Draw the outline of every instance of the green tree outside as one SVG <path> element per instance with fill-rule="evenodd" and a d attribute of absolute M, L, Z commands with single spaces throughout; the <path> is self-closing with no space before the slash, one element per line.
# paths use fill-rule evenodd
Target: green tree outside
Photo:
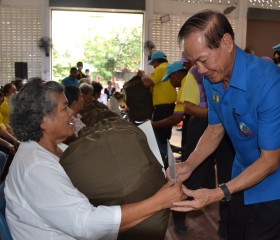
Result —
<path fill-rule="evenodd" d="M 103 81 L 107 81 L 118 72 L 136 72 L 141 67 L 142 57 L 142 26 L 135 26 L 131 28 L 121 27 L 111 32 L 111 35 L 106 37 L 98 35 L 91 37 L 90 30 L 85 35 L 80 38 L 83 50 L 83 57 L 78 59 L 85 64 L 86 63 L 91 66 L 91 70 L 93 77 L 99 75 Z M 66 52 L 59 52 L 54 45 L 52 58 L 53 60 L 53 80 L 60 81 L 64 78 L 69 75 L 70 68 L 76 65 L 77 59 L 68 49 Z"/>

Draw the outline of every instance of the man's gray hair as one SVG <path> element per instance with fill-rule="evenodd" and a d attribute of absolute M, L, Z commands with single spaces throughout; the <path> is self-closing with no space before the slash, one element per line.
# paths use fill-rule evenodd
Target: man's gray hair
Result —
<path fill-rule="evenodd" d="M 226 16 L 219 12 L 210 10 L 205 10 L 198 13 L 189 18 L 184 24 L 181 28 L 178 34 L 178 40 L 179 44 L 186 38 L 195 32 L 200 32 L 204 33 L 207 45 L 210 49 L 214 49 L 219 48 L 221 40 L 226 32 L 232 37 L 234 41 L 234 33 L 230 23 L 226 17 Z"/>
<path fill-rule="evenodd" d="M 79 88 L 81 91 L 83 95 L 88 95 L 90 92 L 92 95 L 93 91 L 93 86 L 90 84 L 86 83 L 82 83 L 79 87 Z"/>

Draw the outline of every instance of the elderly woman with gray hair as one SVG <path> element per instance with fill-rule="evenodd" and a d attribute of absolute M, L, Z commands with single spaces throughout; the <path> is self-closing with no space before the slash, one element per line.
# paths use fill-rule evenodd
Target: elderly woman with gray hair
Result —
<path fill-rule="evenodd" d="M 178 201 L 184 197 L 180 184 L 173 185 L 170 181 L 154 195 L 140 202 L 118 206 L 93 206 L 84 195 L 75 188 L 59 162 L 60 158 L 67 146 L 61 143 L 67 137 L 73 135 L 72 110 L 68 107 L 68 103 L 64 93 L 64 89 L 59 83 L 51 81 L 44 83 L 39 79 L 34 79 L 25 85 L 12 101 L 11 121 L 15 134 L 21 142 L 12 164 L 6 180 L 5 192 L 6 202 L 6 217 L 13 239 L 96 239 L 117 239 L 118 233 L 129 229 L 162 209 L 171 207 L 173 202 Z"/>

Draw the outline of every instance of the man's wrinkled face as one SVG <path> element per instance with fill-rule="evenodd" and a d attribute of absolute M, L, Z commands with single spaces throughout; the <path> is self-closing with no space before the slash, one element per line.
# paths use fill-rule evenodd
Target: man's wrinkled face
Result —
<path fill-rule="evenodd" d="M 191 34 L 191 35 L 184 39 L 184 50 L 187 57 L 196 67 L 201 74 L 208 76 L 212 83 L 217 83 L 229 79 L 230 77 L 233 65 L 233 59 L 231 55 L 233 47 L 233 42 L 229 34 L 225 34 L 221 40 L 219 48 L 214 49 L 210 49 L 207 45 L 205 41 L 204 32 L 195 32 Z"/>

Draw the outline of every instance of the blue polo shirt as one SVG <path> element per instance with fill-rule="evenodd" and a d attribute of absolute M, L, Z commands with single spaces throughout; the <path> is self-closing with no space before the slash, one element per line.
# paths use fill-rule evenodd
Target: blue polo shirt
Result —
<path fill-rule="evenodd" d="M 271 63 L 251 54 L 247 54 L 237 47 L 237 53 L 233 70 L 228 87 L 225 91 L 222 83 L 212 84 L 208 77 L 204 77 L 204 81 L 208 102 L 209 124 L 217 124 L 222 123 L 225 129 L 230 137 L 235 149 L 236 153 L 232 171 L 232 178 L 236 177 L 259 158 L 261 153 L 260 149 L 269 150 L 275 150 L 280 148 L 280 68 Z M 275 172 L 268 176 L 258 184 L 244 191 L 245 204 L 250 204 L 280 199 L 280 168 Z"/>
<path fill-rule="evenodd" d="M 61 81 L 61 84 L 65 86 L 65 87 L 68 86 L 74 86 L 79 87 L 79 81 L 76 77 L 76 79 L 74 79 L 70 76 L 69 76 L 65 78 Z"/>

